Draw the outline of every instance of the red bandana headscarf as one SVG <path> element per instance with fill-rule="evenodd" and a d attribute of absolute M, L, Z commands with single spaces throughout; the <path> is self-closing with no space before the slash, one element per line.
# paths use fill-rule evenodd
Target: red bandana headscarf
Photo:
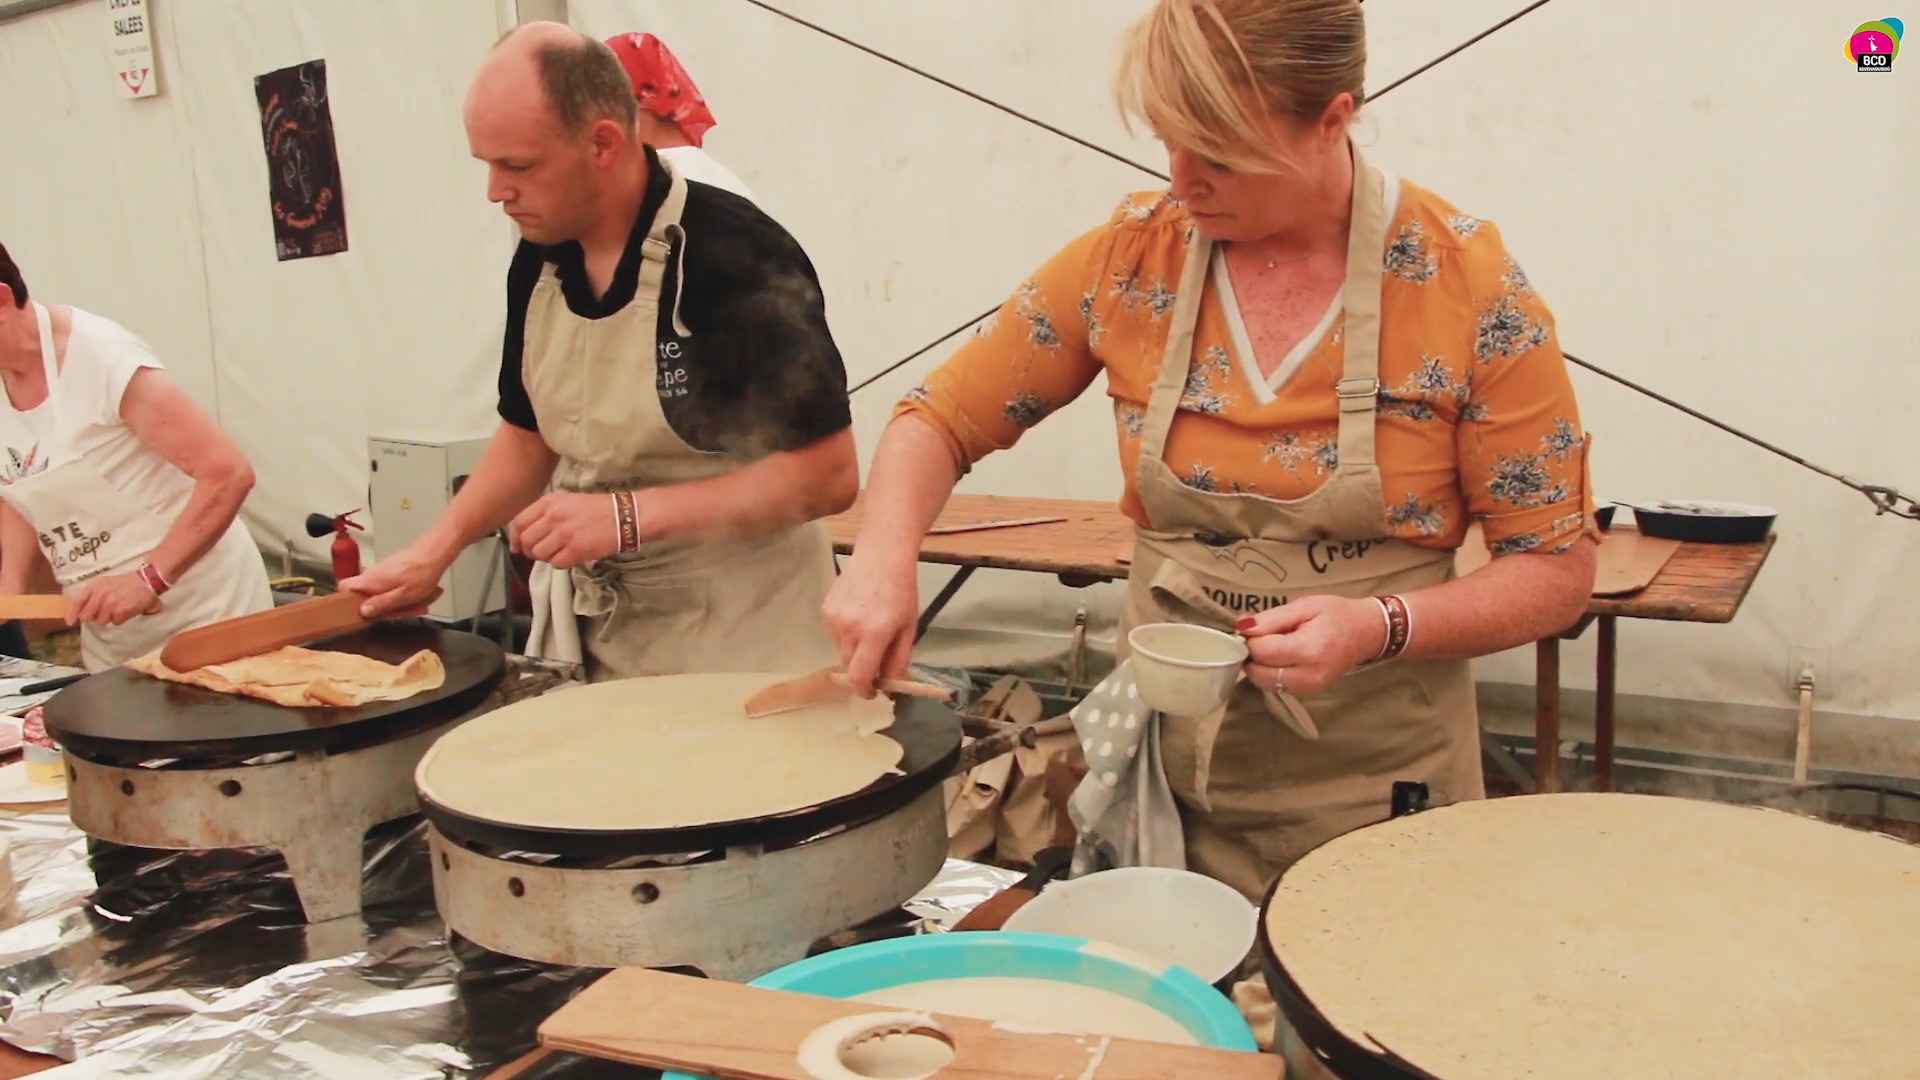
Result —
<path fill-rule="evenodd" d="M 645 111 L 677 124 L 694 146 L 700 146 L 705 132 L 715 126 L 716 122 L 687 72 L 668 49 L 650 33 L 626 33 L 607 39 L 606 43 L 620 61 L 631 81 L 638 106 Z"/>

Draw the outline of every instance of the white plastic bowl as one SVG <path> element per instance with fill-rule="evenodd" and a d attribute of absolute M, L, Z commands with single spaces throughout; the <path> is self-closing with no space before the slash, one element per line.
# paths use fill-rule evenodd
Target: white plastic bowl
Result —
<path fill-rule="evenodd" d="M 1208 983 L 1217 984 L 1235 972 L 1254 946 L 1259 909 L 1230 886 L 1191 871 L 1154 867 L 1127 867 L 1104 871 L 1050 885 L 1006 919 L 1004 930 L 1071 935 L 1115 945 L 1185 969 Z"/>

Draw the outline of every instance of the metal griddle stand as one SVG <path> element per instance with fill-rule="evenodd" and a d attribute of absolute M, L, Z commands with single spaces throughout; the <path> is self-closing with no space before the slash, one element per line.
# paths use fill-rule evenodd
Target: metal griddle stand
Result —
<path fill-rule="evenodd" d="M 959 759 L 959 717 L 943 705 L 914 698 L 897 703 L 891 735 L 903 744 L 902 773 L 846 798 L 789 815 L 689 829 L 622 832 L 551 830 L 474 817 L 422 797 L 437 907 L 451 931 L 494 953 L 565 967 L 691 968 L 715 979 L 743 982 L 805 957 L 815 942 L 900 908 L 937 876 L 946 859 L 947 837 L 942 782 Z"/>
<path fill-rule="evenodd" d="M 305 920 L 317 924 L 361 912 L 364 841 L 370 828 L 419 812 L 412 771 L 435 740 L 484 705 L 506 670 L 499 647 L 477 636 L 421 627 L 379 627 L 323 645 L 398 662 L 424 646 L 436 649 L 448 672 L 442 688 L 403 702 L 378 703 L 357 709 L 291 709 L 163 682 L 122 668 L 95 674 L 51 699 L 45 712 L 49 732 L 64 748 L 70 817 L 88 836 L 111 843 L 165 850 L 269 848 L 284 856 Z"/>

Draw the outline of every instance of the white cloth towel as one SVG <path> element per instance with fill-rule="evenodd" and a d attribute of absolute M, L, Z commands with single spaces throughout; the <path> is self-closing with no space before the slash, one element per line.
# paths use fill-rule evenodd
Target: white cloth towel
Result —
<path fill-rule="evenodd" d="M 1167 780 L 1159 743 L 1159 716 L 1139 699 L 1130 661 L 1124 661 L 1077 705 L 1071 715 L 1090 771 L 1069 799 L 1068 812 L 1079 833 L 1070 873 L 1074 877 L 1127 865 L 1187 868 L 1180 813 Z"/>
<path fill-rule="evenodd" d="M 529 591 L 532 621 L 526 646 L 526 655 L 562 663 L 583 664 L 584 656 L 573 601 L 573 585 L 570 571 L 560 571 L 544 561 L 534 561 L 529 574 Z"/>

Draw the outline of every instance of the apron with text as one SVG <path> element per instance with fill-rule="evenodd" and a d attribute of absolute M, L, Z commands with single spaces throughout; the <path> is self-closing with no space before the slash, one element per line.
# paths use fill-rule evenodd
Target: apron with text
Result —
<path fill-rule="evenodd" d="M 1453 552 L 1420 548 L 1390 536 L 1374 447 L 1381 284 L 1387 225 L 1380 175 L 1354 146 L 1353 211 L 1344 291 L 1344 362 L 1339 389 L 1338 464 L 1324 486 L 1297 500 L 1202 492 L 1184 484 L 1162 460 L 1167 436 L 1187 382 L 1197 315 L 1213 244 L 1195 235 L 1177 294 L 1167 346 L 1149 400 L 1136 470 L 1140 498 L 1150 525 L 1137 529 L 1119 646 L 1132 626 L 1159 620 L 1199 623 L 1231 632 L 1236 619 L 1314 593 L 1357 598 L 1416 590 L 1453 577 Z M 1182 806 L 1189 865 L 1259 901 L 1270 882 L 1295 859 L 1335 836 L 1389 816 L 1394 781 L 1425 782 L 1435 804 L 1484 797 L 1474 686 L 1469 662 L 1402 659 L 1359 666 L 1317 694 L 1264 693 L 1243 679 L 1225 708 L 1208 717 L 1162 717 L 1162 744 L 1169 784 Z"/>
<path fill-rule="evenodd" d="M 529 579 L 535 624 L 528 653 L 585 664 L 588 680 L 702 672 L 797 672 L 836 664 L 839 657 L 819 612 L 836 573 L 830 537 L 818 521 L 762 536 L 642 542 L 640 552 L 597 560 L 564 572 L 537 562 Z M 680 224 L 688 183 L 669 169 L 670 189 L 643 244 L 639 284 L 632 302 L 600 320 L 584 318 L 569 310 L 553 265 L 546 265 L 527 305 L 523 377 L 546 443 L 560 458 L 551 486 L 565 492 L 608 492 L 692 482 L 730 472 L 743 464 L 731 455 L 694 450 L 674 432 L 661 406 L 656 328 L 672 238 L 684 248 L 690 240 Z M 691 336 L 679 323 L 675 298 L 676 333 Z"/>
<path fill-rule="evenodd" d="M 172 523 L 114 488 L 83 455 L 17 480 L 0 491 L 31 524 L 64 594 L 95 576 L 133 571 L 148 559 Z M 82 663 L 90 671 L 102 670 L 156 651 L 174 634 L 213 622 L 268 609 L 274 605 L 262 556 L 242 522 L 236 517 L 212 548 L 174 581 L 157 613 L 137 616 L 117 626 L 81 626 Z M 60 386 L 51 321 L 46 308 L 35 303 L 49 403 L 54 404 Z"/>

